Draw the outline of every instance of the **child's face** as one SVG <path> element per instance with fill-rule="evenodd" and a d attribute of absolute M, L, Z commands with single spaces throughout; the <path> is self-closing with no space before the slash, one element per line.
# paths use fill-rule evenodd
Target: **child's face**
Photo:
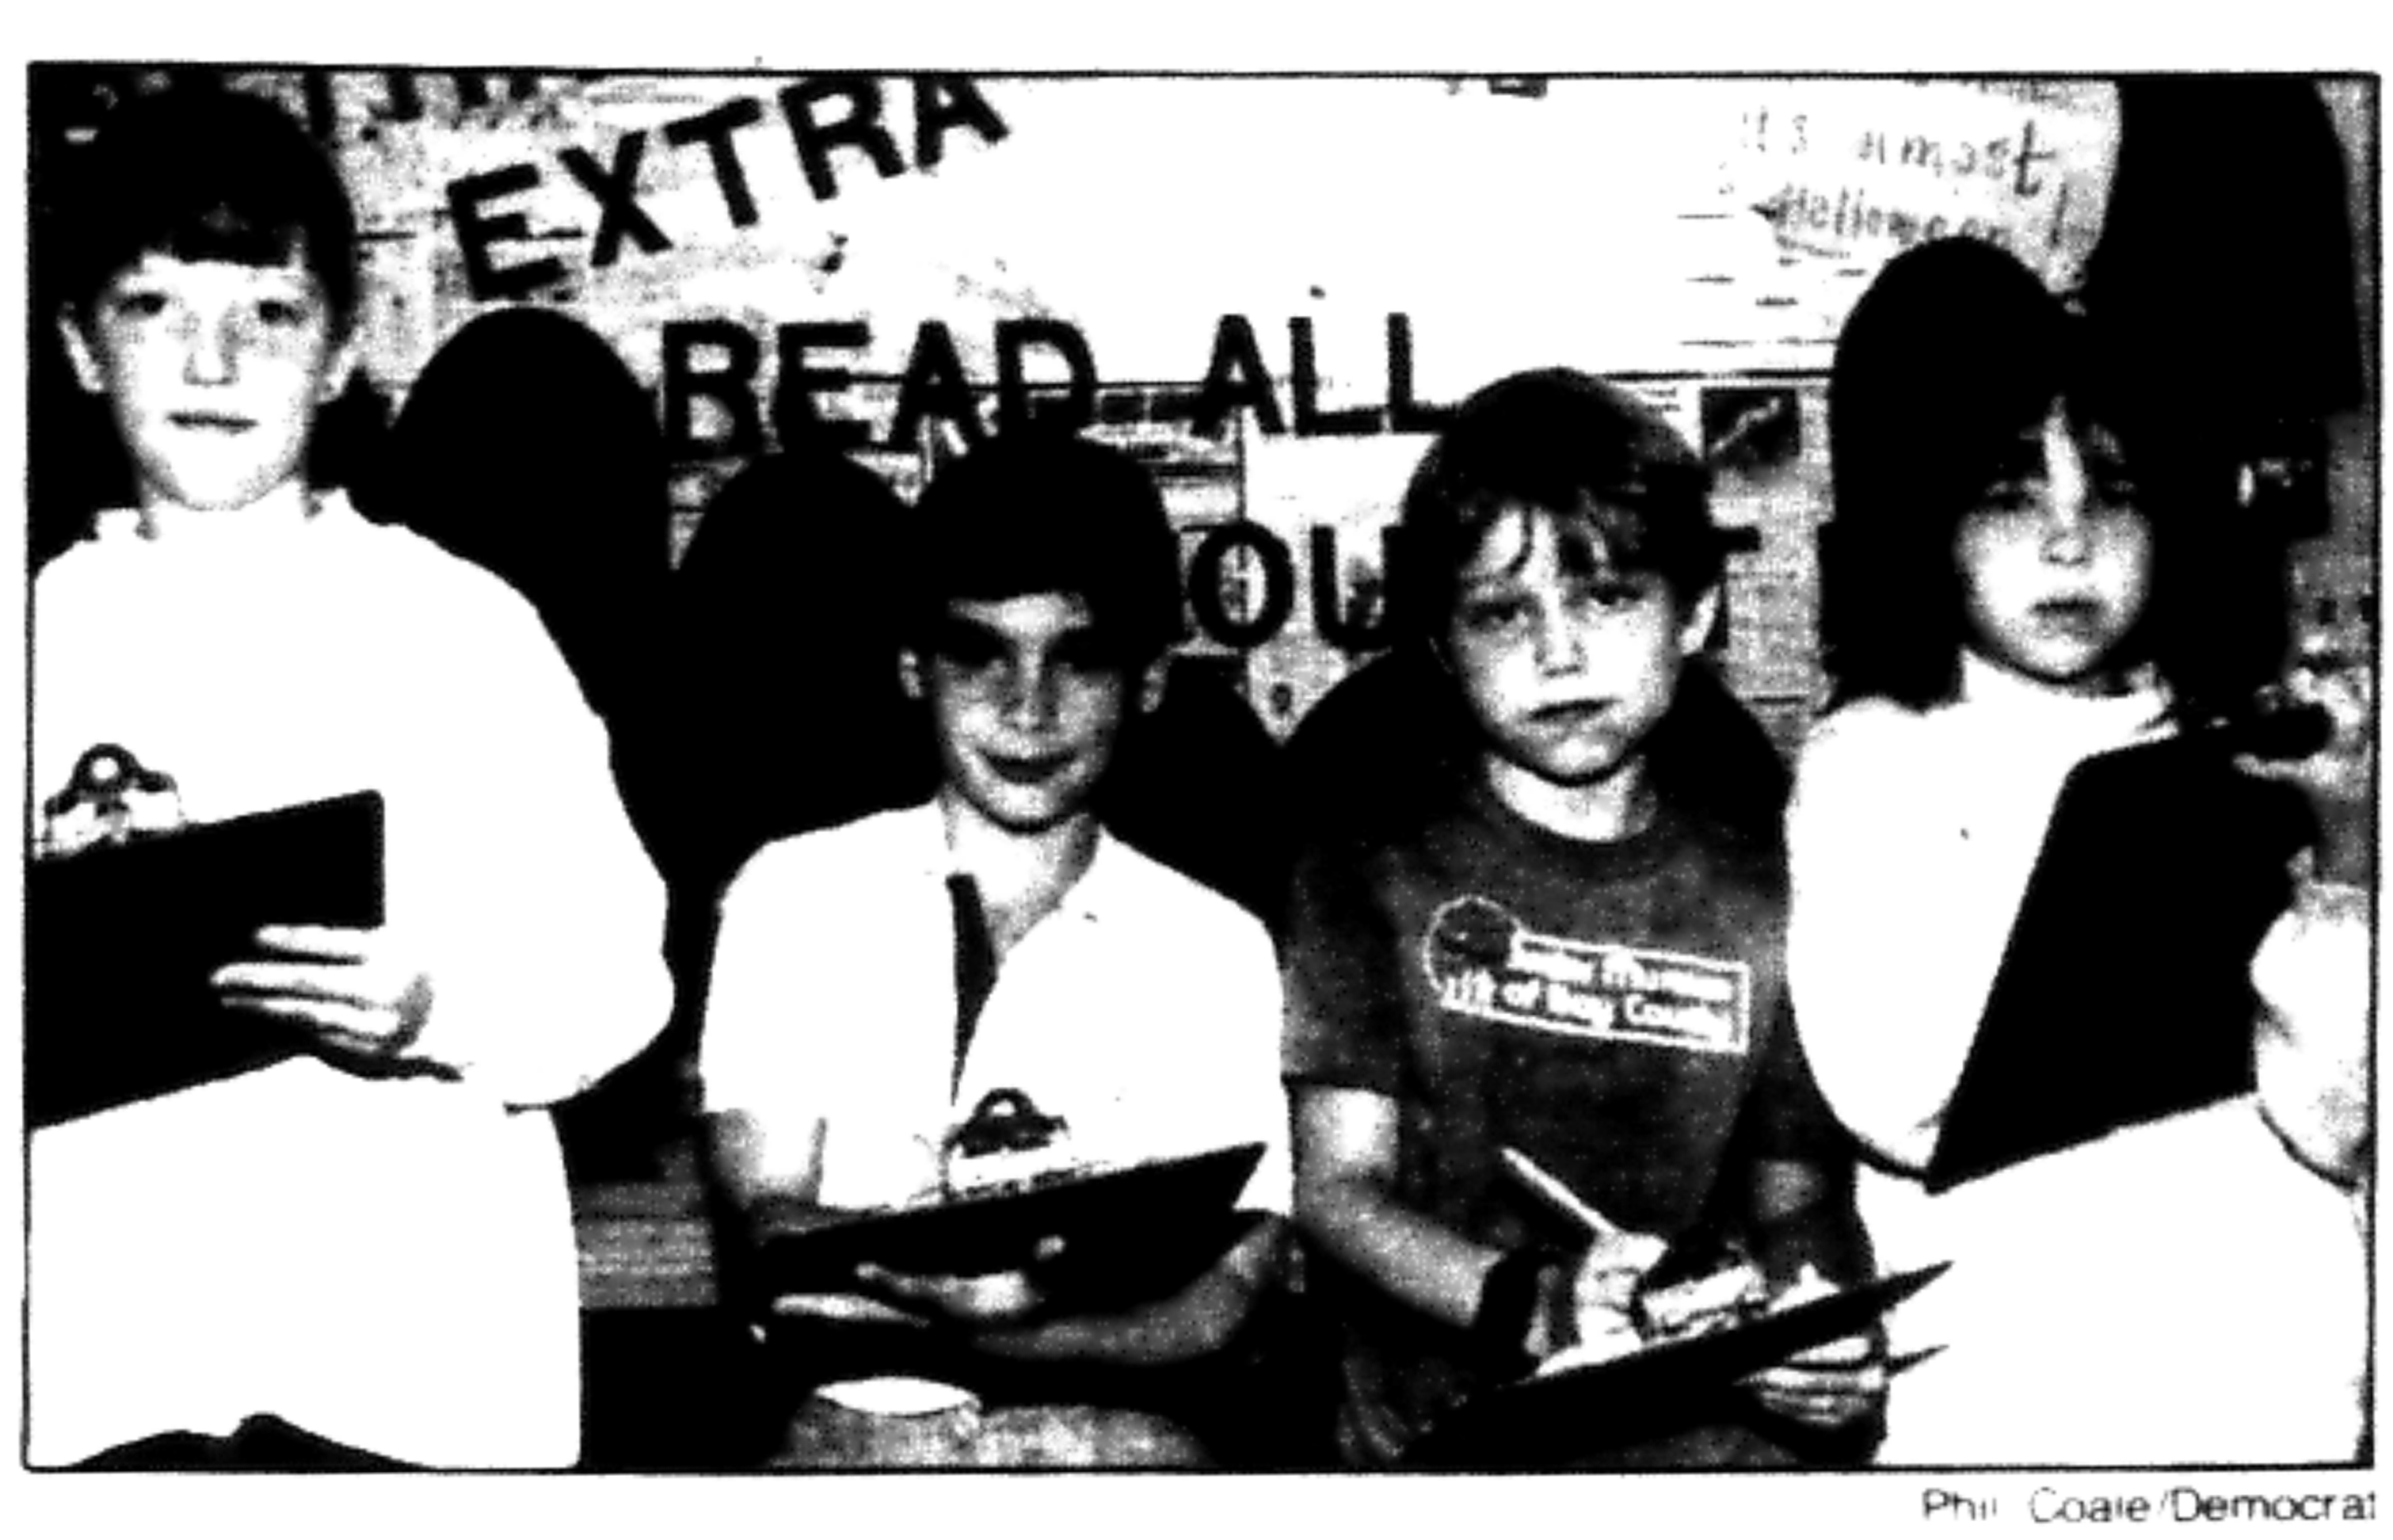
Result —
<path fill-rule="evenodd" d="M 1111 760 L 1134 683 L 1130 670 L 1104 646 L 1088 605 L 1077 595 L 1046 594 L 990 601 L 951 600 L 939 636 L 926 654 L 906 651 L 900 660 L 907 693 L 929 703 L 946 790 L 987 821 L 1013 833 L 1039 833 L 1056 828 L 1085 811 Z M 1145 686 L 1150 702 L 1161 674 L 1152 670 Z"/>
<path fill-rule="evenodd" d="M 61 326 L 68 350 L 84 388 L 106 396 L 136 470 L 145 504 L 203 509 L 242 508 L 302 476 L 315 411 L 345 388 L 352 360 L 317 278 L 297 261 L 268 268 L 217 261 L 189 262 L 151 253 L 113 276 L 82 317 L 69 317 Z"/>
<path fill-rule="evenodd" d="M 1969 646 L 1986 659 L 2034 681 L 2074 693 L 2099 693 L 2114 685 L 2113 654 L 2144 611 L 2151 581 L 2151 536 L 2112 444 L 2099 430 L 2079 437 L 2057 403 L 2044 421 L 2022 436 L 2011 462 L 1956 528 L 1955 556 L 1963 581 Z"/>
<path fill-rule="evenodd" d="M 1646 735 L 1668 709 L 1684 659 L 1699 649 L 1711 623 L 1715 598 L 1708 593 L 1684 612 L 1659 578 L 1615 569 L 1599 533 L 1582 522 L 1516 508 L 1497 516 L 1458 579 L 1445 653 L 1492 751 L 1550 783 L 1576 788 L 1605 780 L 1636 759 Z"/>

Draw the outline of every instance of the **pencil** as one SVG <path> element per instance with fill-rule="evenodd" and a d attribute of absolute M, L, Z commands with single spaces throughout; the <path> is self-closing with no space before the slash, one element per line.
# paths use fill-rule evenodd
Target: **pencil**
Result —
<path fill-rule="evenodd" d="M 1605 1238 L 1619 1233 L 1621 1229 L 1517 1149 L 1504 1146 L 1498 1155 L 1512 1177 L 1563 1216 L 1576 1223 L 1592 1238 Z"/>

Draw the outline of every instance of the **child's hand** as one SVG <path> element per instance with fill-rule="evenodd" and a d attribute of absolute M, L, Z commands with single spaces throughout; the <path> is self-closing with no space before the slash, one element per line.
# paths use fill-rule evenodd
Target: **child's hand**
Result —
<path fill-rule="evenodd" d="M 2308 795 L 2322 833 L 2314 859 L 2317 881 L 2365 888 L 2373 887 L 2375 832 L 2373 790 L 2376 753 L 2373 675 L 2364 653 L 2323 633 L 2304 637 L 2296 661 L 2285 679 L 2282 692 L 2293 702 L 2323 708 L 2332 723 L 2332 737 L 2321 750 L 2299 760 L 2272 762 L 2247 758 L 2242 763 L 2249 773 L 2296 784 Z"/>
<path fill-rule="evenodd" d="M 1572 1325 L 1568 1341 L 1555 1343 L 1556 1347 L 1600 1340 L 1634 1328 L 1630 1313 L 1641 1277 L 1661 1260 L 1667 1245 L 1660 1237 L 1641 1233 L 1616 1231 L 1593 1240 L 1573 1280 L 1570 1294 Z"/>
<path fill-rule="evenodd" d="M 1856 1335 L 1814 1347 L 1751 1377 L 1746 1383 L 1765 1408 L 1788 1418 L 1816 1428 L 1837 1428 L 1874 1412 L 1884 1403 L 1888 1379 L 1883 1343 L 1873 1335 Z"/>
<path fill-rule="evenodd" d="M 210 980 L 230 1008 L 302 1024 L 337 1049 L 368 1058 L 389 1059 L 402 1055 L 421 1033 L 432 1008 L 434 992 L 430 975 L 409 954 L 409 947 L 386 928 L 367 930 L 316 926 L 268 926 L 256 933 L 255 943 L 267 959 L 236 962 L 219 970 Z"/>
<path fill-rule="evenodd" d="M 934 1313 L 960 1325 L 982 1328 L 1019 1325 L 1044 1309 L 1046 1295 L 1034 1275 L 1035 1269 L 1060 1257 L 1064 1244 L 1059 1237 L 1048 1237 L 1037 1246 L 1032 1267 L 1008 1272 L 973 1275 L 903 1273 L 868 1262 L 857 1266 L 858 1282 L 905 1304 L 927 1307 Z"/>
<path fill-rule="evenodd" d="M 1813 1428 L 1837 1428 L 1876 1411 L 1885 1402 L 1888 1379 L 1883 1338 L 1875 1332 L 1844 1338 L 1811 1348 L 1749 1377 L 1746 1382 L 1763 1406 L 1781 1416 Z M 1807 1262 L 1791 1288 L 1772 1302 L 1772 1310 L 1783 1310 L 1834 1293 L 1836 1288 Z"/>
<path fill-rule="evenodd" d="M 876 1299 L 855 1294 L 793 1294 L 775 1297 L 769 1307 L 776 1317 L 804 1319 L 821 1323 L 895 1325 L 919 1327 L 927 1324 L 923 1317 Z"/>

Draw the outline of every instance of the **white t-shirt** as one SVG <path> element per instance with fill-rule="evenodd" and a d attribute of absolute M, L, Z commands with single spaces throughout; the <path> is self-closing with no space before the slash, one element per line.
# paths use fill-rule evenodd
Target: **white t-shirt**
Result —
<path fill-rule="evenodd" d="M 670 1012 L 662 888 L 625 815 L 611 773 L 606 735 L 529 604 L 498 580 L 404 530 L 369 524 L 334 494 L 312 516 L 234 515 L 145 540 L 133 514 L 111 515 L 38 575 L 33 600 L 33 816 L 92 744 L 113 742 L 177 782 L 185 816 L 203 822 L 372 788 L 385 795 L 386 925 L 415 939 L 437 991 L 418 1051 L 464 1069 L 459 1080 L 362 1078 L 309 1057 L 38 1131 L 31 1144 L 30 1441 L 35 1464 L 68 1463 L 160 1431 L 229 1433 L 248 1415 L 272 1413 L 331 1440 L 436 1467 L 570 1465 L 579 1451 L 579 1302 L 575 1246 L 557 1140 L 543 1106 L 582 1089 L 645 1046 Z"/>
<path fill-rule="evenodd" d="M 1280 989 L 1272 946 L 1261 926 L 1226 900 L 1102 833 L 1088 870 L 1004 958 L 955 1089 L 954 920 L 946 879 L 953 868 L 935 803 L 779 842 L 756 855 L 726 890 L 699 1059 L 709 1111 L 746 1113 L 771 1129 L 826 1125 L 818 1201 L 836 1207 L 896 1205 L 937 1189 L 941 1142 L 989 1090 L 1014 1089 L 1068 1125 L 1075 1158 L 1094 1162 L 1160 1158 L 1255 1141 L 1266 1146 L 1242 1206 L 1285 1214 L 1291 1197 L 1288 1113 L 1279 1077 Z"/>

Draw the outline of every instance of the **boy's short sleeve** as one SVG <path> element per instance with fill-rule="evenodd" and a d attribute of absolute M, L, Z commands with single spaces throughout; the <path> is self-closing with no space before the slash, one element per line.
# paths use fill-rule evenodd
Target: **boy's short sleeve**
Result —
<path fill-rule="evenodd" d="M 1193 1030 L 1186 1038 L 1187 1053 L 1174 1061 L 1169 1080 L 1149 1082 L 1154 1094 L 1143 1096 L 1136 1116 L 1153 1152 L 1193 1151 L 1255 1141 L 1265 1149 L 1240 1198 L 1239 1208 L 1285 1215 L 1292 1208 L 1293 1182 L 1288 1112 L 1277 1067 L 1279 1029 L 1285 1015 L 1281 978 L 1269 936 L 1261 924 L 1242 911 L 1222 905 L 1207 926 L 1187 926 L 1184 940 L 1200 942 L 1202 959 L 1184 994 Z"/>
<path fill-rule="evenodd" d="M 1390 912 L 1374 889 L 1367 855 L 1353 847 L 1322 847 L 1301 858 L 1293 876 L 1283 962 L 1288 1015 L 1283 1051 L 1283 1075 L 1292 1083 L 1341 1087 L 1396 1096 L 1403 1081 L 1406 1038 L 1399 942 Z"/>
<path fill-rule="evenodd" d="M 815 1114 L 812 1079 L 804 1062 L 806 1036 L 795 1029 L 797 1006 L 805 999 L 805 940 L 813 931 L 796 900 L 804 894 L 804 884 L 791 881 L 788 847 L 768 847 L 732 881 L 720 902 L 720 923 L 706 991 L 698 1058 L 704 1109 L 710 1113 L 738 1112 L 802 1125 Z"/>

